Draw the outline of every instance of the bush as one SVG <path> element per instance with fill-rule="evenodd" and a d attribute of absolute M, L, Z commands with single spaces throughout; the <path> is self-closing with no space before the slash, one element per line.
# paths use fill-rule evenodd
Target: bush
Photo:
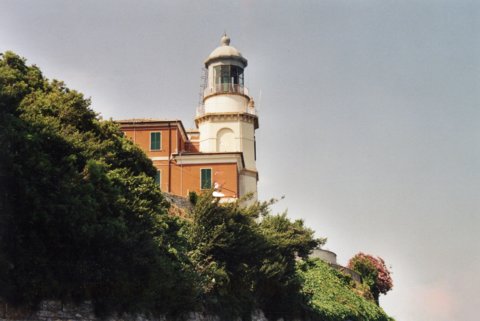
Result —
<path fill-rule="evenodd" d="M 342 321 L 346 320 L 359 321 L 392 321 L 379 306 L 356 293 L 354 288 L 355 284 L 351 282 L 339 272 L 328 266 L 328 264 L 319 260 L 314 260 L 299 264 L 298 272 L 300 277 L 304 280 L 302 291 L 308 308 L 313 319 L 319 319 L 323 321 Z"/>
<path fill-rule="evenodd" d="M 196 205 L 198 198 L 198 196 L 196 192 L 192 191 L 190 193 L 189 191 L 188 198 L 189 200 L 192 205 Z"/>
<path fill-rule="evenodd" d="M 351 269 L 359 273 L 362 278 L 362 282 L 369 288 L 377 304 L 379 303 L 379 293 L 385 294 L 393 288 L 393 282 L 391 277 L 391 273 L 387 268 L 383 259 L 379 257 L 376 258 L 370 255 L 360 252 L 350 259 L 348 266 Z"/>

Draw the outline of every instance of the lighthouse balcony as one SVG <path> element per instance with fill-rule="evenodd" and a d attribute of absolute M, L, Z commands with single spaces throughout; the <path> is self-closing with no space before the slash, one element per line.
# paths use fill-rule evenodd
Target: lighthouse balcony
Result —
<path fill-rule="evenodd" d="M 208 97 L 209 96 L 220 94 L 238 94 L 248 96 L 248 91 L 247 87 L 243 86 L 242 84 L 226 83 L 218 83 L 220 84 L 215 84 L 215 86 L 207 88 L 204 91 L 204 99 Z"/>
<path fill-rule="evenodd" d="M 224 111 L 221 113 L 234 114 L 247 114 L 257 116 L 257 113 L 255 107 L 251 106 L 246 106 L 239 109 L 234 110 L 236 111 Z M 205 111 L 205 105 L 201 105 L 197 107 L 196 112 L 196 117 L 201 117 L 209 113 Z"/>

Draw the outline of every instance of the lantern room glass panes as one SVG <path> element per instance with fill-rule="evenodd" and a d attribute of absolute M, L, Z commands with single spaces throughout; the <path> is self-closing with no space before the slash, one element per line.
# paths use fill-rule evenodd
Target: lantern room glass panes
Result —
<path fill-rule="evenodd" d="M 220 66 L 215 66 L 214 68 L 215 90 L 223 92 L 239 92 L 243 89 L 244 83 L 244 71 L 241 67 L 233 65 L 222 65 Z"/>

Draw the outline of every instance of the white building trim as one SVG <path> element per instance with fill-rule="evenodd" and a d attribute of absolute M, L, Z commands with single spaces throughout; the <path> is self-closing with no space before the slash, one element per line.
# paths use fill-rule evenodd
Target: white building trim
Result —
<path fill-rule="evenodd" d="M 173 155 L 173 160 L 175 160 L 178 165 L 203 164 L 211 164 L 232 163 L 236 163 L 239 172 L 244 169 L 244 162 L 242 153 L 234 152 L 230 153 L 206 153 L 184 154 L 177 154 Z"/>
<path fill-rule="evenodd" d="M 157 156 L 155 157 L 148 157 L 153 161 L 158 161 L 167 160 L 169 159 L 168 156 Z"/>

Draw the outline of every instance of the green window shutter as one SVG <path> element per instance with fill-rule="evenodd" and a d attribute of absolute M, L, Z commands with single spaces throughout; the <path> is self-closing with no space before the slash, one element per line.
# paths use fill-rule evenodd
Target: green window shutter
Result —
<path fill-rule="evenodd" d="M 201 169 L 201 189 L 210 189 L 212 185 L 211 178 L 211 169 Z"/>
<path fill-rule="evenodd" d="M 155 177 L 155 183 L 160 186 L 161 184 L 161 172 L 157 170 Z"/>
<path fill-rule="evenodd" d="M 161 133 L 159 132 L 151 132 L 150 135 L 150 149 L 153 150 L 160 150 L 161 148 Z"/>

